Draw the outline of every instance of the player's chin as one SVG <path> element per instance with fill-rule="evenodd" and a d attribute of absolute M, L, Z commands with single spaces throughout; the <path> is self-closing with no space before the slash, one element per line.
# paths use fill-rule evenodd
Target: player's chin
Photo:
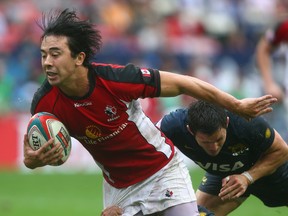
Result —
<path fill-rule="evenodd" d="M 51 86 L 59 86 L 59 82 L 54 80 L 48 79 L 47 77 L 47 80 Z"/>
<path fill-rule="evenodd" d="M 46 78 L 50 85 L 57 86 L 59 85 L 60 81 L 58 76 L 46 76 Z"/>

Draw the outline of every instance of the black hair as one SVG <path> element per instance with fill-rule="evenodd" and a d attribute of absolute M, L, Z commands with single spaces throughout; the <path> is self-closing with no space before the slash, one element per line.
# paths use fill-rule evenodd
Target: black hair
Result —
<path fill-rule="evenodd" d="M 207 101 L 198 100 L 198 101 L 191 103 L 188 109 L 188 111 L 187 122 L 189 126 L 191 131 L 195 134 L 198 132 L 200 132 L 211 135 L 213 133 L 217 130 L 221 128 L 227 128 L 227 115 L 226 110 L 218 106 L 211 103 L 205 102 Z"/>
<path fill-rule="evenodd" d="M 66 9 L 62 11 L 57 11 L 57 10 L 42 14 L 42 23 L 37 22 L 38 26 L 44 31 L 41 37 L 41 41 L 47 36 L 55 35 L 56 36 L 63 36 L 67 37 L 68 42 L 68 46 L 71 52 L 71 56 L 74 58 L 81 52 L 85 52 L 86 57 L 83 63 L 84 67 L 88 67 L 89 62 L 100 49 L 102 43 L 101 38 L 100 31 L 95 28 L 95 26 L 86 20 L 80 20 L 77 15 L 75 10 L 69 11 L 69 9 Z"/>

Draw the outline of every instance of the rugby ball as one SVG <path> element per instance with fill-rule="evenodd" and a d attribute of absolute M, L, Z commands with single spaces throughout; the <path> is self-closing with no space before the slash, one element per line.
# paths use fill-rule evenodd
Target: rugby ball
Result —
<path fill-rule="evenodd" d="M 62 158 L 57 163 L 52 165 L 57 166 L 63 164 L 68 158 L 70 154 L 71 150 L 71 138 L 69 133 L 67 129 L 63 123 L 54 115 L 50 113 L 44 112 L 39 112 L 32 116 L 28 124 L 27 129 L 27 133 L 29 141 L 29 145 L 31 146 L 33 150 L 37 150 L 49 140 L 54 137 L 54 144 L 60 143 L 63 149 L 62 154 Z M 50 146 L 50 148 L 54 146 Z"/>

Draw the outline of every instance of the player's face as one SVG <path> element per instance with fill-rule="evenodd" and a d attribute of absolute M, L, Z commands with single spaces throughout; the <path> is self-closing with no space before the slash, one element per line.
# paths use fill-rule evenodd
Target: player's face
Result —
<path fill-rule="evenodd" d="M 46 36 L 43 40 L 41 44 L 41 51 L 42 59 L 41 61 L 43 70 L 47 78 L 48 82 L 52 85 L 59 86 L 68 85 L 70 80 L 75 76 L 75 72 L 77 60 L 77 58 L 72 58 L 70 50 L 68 46 L 67 37 L 63 36 L 55 36 Z"/>
<path fill-rule="evenodd" d="M 212 134 L 210 135 L 204 133 L 198 132 L 196 133 L 195 138 L 197 142 L 203 149 L 207 154 L 211 156 L 215 156 L 218 155 L 222 148 L 226 139 L 226 130 L 225 128 L 221 128 L 217 130 Z"/>

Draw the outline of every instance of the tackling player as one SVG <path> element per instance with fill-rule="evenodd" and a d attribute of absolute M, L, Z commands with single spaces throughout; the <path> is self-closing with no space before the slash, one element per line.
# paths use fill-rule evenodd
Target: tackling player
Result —
<path fill-rule="evenodd" d="M 280 206 L 288 206 L 288 146 L 282 138 L 262 117 L 258 117 L 250 121 L 244 119 L 215 105 L 200 100 L 192 103 L 188 109 L 179 109 L 165 116 L 158 123 L 158 125 L 164 133 L 174 144 L 183 153 L 206 171 L 206 173 L 196 193 L 197 203 L 207 208 L 219 216 L 227 215 L 243 203 L 247 197 L 251 194 L 259 198 L 267 206 L 273 207 Z"/>

